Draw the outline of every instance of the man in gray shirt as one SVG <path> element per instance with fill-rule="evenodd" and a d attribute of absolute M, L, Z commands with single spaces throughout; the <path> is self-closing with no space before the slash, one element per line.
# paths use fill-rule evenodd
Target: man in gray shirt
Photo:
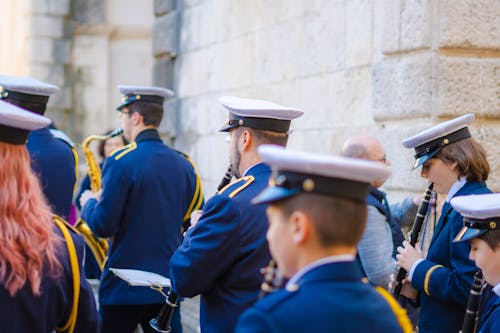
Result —
<path fill-rule="evenodd" d="M 365 274 L 373 284 L 387 287 L 391 275 L 394 271 L 396 249 L 404 239 L 400 226 L 407 224 L 412 220 L 416 213 L 417 205 L 410 197 L 390 208 L 384 194 L 379 188 L 383 185 L 385 181 L 374 181 L 371 185 L 369 195 L 367 199 L 368 209 L 367 225 L 361 240 L 358 245 L 358 258 Z M 352 137 L 345 142 L 342 151 L 343 156 L 381 162 L 390 166 L 383 147 L 378 139 L 372 136 L 365 135 Z"/>

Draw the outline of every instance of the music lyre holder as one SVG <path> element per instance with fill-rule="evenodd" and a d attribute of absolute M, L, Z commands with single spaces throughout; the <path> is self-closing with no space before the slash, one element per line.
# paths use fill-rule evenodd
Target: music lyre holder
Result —
<path fill-rule="evenodd" d="M 150 321 L 150 326 L 156 331 L 162 333 L 168 333 L 172 331 L 170 325 L 173 314 L 178 305 L 178 297 L 172 290 L 170 280 L 163 276 L 155 273 L 144 271 L 128 269 L 122 269 L 110 268 L 108 269 L 118 277 L 126 282 L 131 286 L 142 286 L 148 287 L 162 294 L 165 298 L 165 303 L 162 307 L 158 315 Z M 170 287 L 166 295 L 163 290 L 165 287 Z"/>

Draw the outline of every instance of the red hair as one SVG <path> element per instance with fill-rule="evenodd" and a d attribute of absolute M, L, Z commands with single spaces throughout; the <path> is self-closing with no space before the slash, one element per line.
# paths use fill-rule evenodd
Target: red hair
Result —
<path fill-rule="evenodd" d="M 13 297 L 27 282 L 35 295 L 40 295 L 40 288 L 44 272 L 48 272 L 50 276 L 56 277 L 60 275 L 62 267 L 56 255 L 56 248 L 61 244 L 61 240 L 53 228 L 52 213 L 43 195 L 39 181 L 31 169 L 29 156 L 25 145 L 12 145 L 0 141 L 0 280 L 0 284 L 8 290 Z"/>

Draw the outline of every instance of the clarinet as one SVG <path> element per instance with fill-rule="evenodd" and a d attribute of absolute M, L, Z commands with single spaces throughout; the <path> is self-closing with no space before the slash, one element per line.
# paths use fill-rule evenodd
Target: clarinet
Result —
<path fill-rule="evenodd" d="M 479 301 L 481 296 L 482 290 L 482 273 L 479 269 L 474 275 L 469 297 L 467 303 L 464 319 L 461 332 L 464 333 L 472 333 L 476 332 L 478 315 Z"/>
<path fill-rule="evenodd" d="M 233 169 L 231 164 L 230 164 L 225 173 L 220 183 L 217 188 L 217 191 L 219 191 L 231 182 L 233 175 Z"/>
<path fill-rule="evenodd" d="M 157 316 L 150 321 L 150 326 L 157 332 L 163 333 L 167 333 L 171 332 L 171 326 L 170 326 L 173 314 L 175 310 L 178 306 L 178 296 L 170 289 L 168 292 L 165 303 L 160 310 Z"/>
<path fill-rule="evenodd" d="M 409 242 L 413 247 L 416 244 L 427 212 L 433 188 L 433 183 L 430 183 L 425 191 L 423 199 L 418 208 L 418 210 L 413 223 L 412 228 L 409 235 Z M 396 277 L 392 292 L 392 293 L 396 298 L 399 297 L 401 291 L 403 278 L 404 279 L 408 273 L 405 269 L 400 267 L 395 275 Z"/>

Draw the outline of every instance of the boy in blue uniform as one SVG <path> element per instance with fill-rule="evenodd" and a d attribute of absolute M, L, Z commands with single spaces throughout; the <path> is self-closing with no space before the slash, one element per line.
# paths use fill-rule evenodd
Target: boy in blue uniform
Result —
<path fill-rule="evenodd" d="M 0 265 L 2 272 L 0 279 L 0 332 L 30 333 L 35 332 L 54 332 L 57 326 L 59 332 L 92 333 L 99 332 L 98 315 L 92 290 L 85 278 L 81 265 L 83 258 L 83 240 L 59 219 L 54 217 L 43 196 L 40 184 L 30 167 L 30 159 L 25 146 L 29 131 L 44 127 L 50 123 L 49 119 L 0 101 L 0 195 Z"/>
<path fill-rule="evenodd" d="M 163 115 L 163 101 L 173 94 L 169 89 L 155 87 L 118 86 L 124 97 L 124 102 L 119 107 L 124 135 L 131 143 L 111 154 L 106 161 L 103 172 L 103 189 L 101 193 L 95 194 L 89 190 L 81 195 L 82 217 L 87 222 L 94 233 L 100 237 L 112 237 L 106 265 L 102 273 L 99 291 L 100 311 L 103 321 L 103 332 L 132 332 L 139 322 L 144 332 L 153 332 L 148 323 L 158 312 L 164 302 L 162 295 L 156 291 L 146 287 L 130 287 L 111 273 L 109 268 L 125 268 L 149 271 L 165 276 L 169 276 L 169 259 L 181 242 L 181 233 L 184 217 L 190 215 L 191 211 L 200 207 L 203 200 L 199 179 L 193 165 L 183 156 L 163 143 L 157 130 Z M 173 322 L 174 332 L 181 332 L 179 311 L 177 309 Z"/>
<path fill-rule="evenodd" d="M 239 315 L 257 299 L 262 278 L 259 270 L 267 264 L 270 258 L 269 250 L 265 237 L 267 222 L 264 206 L 255 207 L 250 202 L 266 185 L 271 173 L 270 168 L 261 161 L 257 153 L 257 148 L 260 144 L 269 143 L 286 146 L 291 120 L 302 115 L 302 111 L 265 101 L 222 96 L 221 103 L 229 110 L 230 116 L 221 130 L 230 134 L 230 159 L 237 180 L 223 188 L 205 204 L 204 210 L 197 224 L 188 231 L 182 244 L 173 255 L 170 263 L 172 287 L 176 294 L 185 297 L 192 297 L 201 293 L 200 318 L 202 332 L 232 332 Z"/>
<path fill-rule="evenodd" d="M 242 315 L 237 324 L 236 332 L 311 332 L 320 333 L 345 332 L 356 333 L 367 332 L 382 333 L 411 332 L 411 325 L 405 312 L 382 287 L 375 288 L 364 279 L 355 260 L 357 246 L 366 224 L 367 208 L 365 201 L 371 181 L 383 181 L 390 176 L 390 169 L 381 163 L 347 158 L 288 151 L 274 146 L 260 146 L 259 152 L 264 161 L 272 167 L 273 173 L 267 188 L 252 201 L 256 204 L 268 204 L 267 213 L 270 222 L 267 237 L 271 253 L 280 271 L 288 280 L 286 287 L 268 295 L 260 300 Z"/>
<path fill-rule="evenodd" d="M 31 132 L 28 138 L 27 146 L 32 162 L 32 168 L 39 178 L 45 195 L 55 214 L 67 219 L 70 214 L 73 192 L 76 181 L 77 159 L 75 150 L 71 148 L 70 142 L 56 138 L 51 132 L 49 126 Z M 0 75 L 0 99 L 40 115 L 44 115 L 46 110 L 49 97 L 59 91 L 59 87 L 28 77 L 16 77 Z"/>
<path fill-rule="evenodd" d="M 403 141 L 405 148 L 415 148 L 415 167 L 422 166 L 421 175 L 434 185 L 434 190 L 439 194 L 446 195 L 439 220 L 435 228 L 426 258 L 424 258 L 419 248 L 411 246 L 406 240 L 398 250 L 398 264 L 408 272 L 408 280 L 404 281 L 401 294 L 420 302 L 420 311 L 418 327 L 420 333 L 457 333 L 460 329 L 467 300 L 476 268 L 474 264 L 469 258 L 470 245 L 466 243 L 452 243 L 462 226 L 462 217 L 450 204 L 451 198 L 472 194 L 484 194 L 490 192 L 485 182 L 488 177 L 490 169 L 484 149 L 471 136 L 468 126 L 474 119 L 474 114 L 468 114 L 438 124 Z"/>
<path fill-rule="evenodd" d="M 480 298 L 485 300 L 484 305 L 479 314 L 479 320 L 476 332 L 481 333 L 489 333 L 500 332 L 500 192 L 495 194 L 475 195 L 458 197 L 451 200 L 451 204 L 463 217 L 463 222 L 464 226 L 453 242 L 463 242 L 467 241 L 471 244 L 470 258 L 475 261 L 476 265 L 482 272 L 485 280 L 491 288 L 484 288 L 483 294 Z"/>

